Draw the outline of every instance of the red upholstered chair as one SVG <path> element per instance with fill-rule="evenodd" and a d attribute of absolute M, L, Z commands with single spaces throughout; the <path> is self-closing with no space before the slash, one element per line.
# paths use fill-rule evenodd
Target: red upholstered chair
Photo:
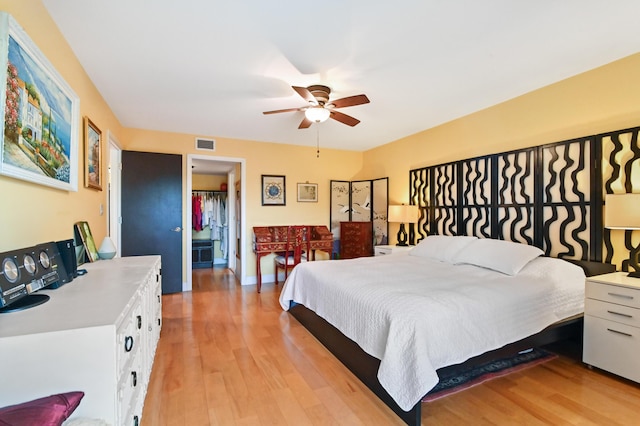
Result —
<path fill-rule="evenodd" d="M 284 270 L 286 280 L 289 270 L 293 269 L 298 264 L 302 262 L 306 262 L 310 253 L 311 230 L 310 226 L 289 226 L 287 230 L 287 240 L 285 252 L 279 254 L 274 258 L 275 266 L 275 284 L 278 285 L 278 272 L 281 268 Z"/>

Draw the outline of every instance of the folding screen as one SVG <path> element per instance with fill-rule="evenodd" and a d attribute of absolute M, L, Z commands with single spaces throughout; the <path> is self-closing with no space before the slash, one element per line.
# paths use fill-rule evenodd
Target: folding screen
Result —
<path fill-rule="evenodd" d="M 388 223 L 387 219 L 388 199 L 388 177 L 370 180 L 348 181 L 331 180 L 330 228 L 334 236 L 334 252 L 338 252 L 340 236 L 340 221 L 373 221 L 374 245 L 383 245 L 388 243 Z"/>

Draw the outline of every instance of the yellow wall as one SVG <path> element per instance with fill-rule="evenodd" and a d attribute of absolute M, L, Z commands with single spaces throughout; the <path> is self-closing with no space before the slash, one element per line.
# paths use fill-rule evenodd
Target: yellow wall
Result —
<path fill-rule="evenodd" d="M 192 176 L 192 189 L 195 190 L 216 191 L 220 190 L 221 184 L 227 182 L 227 175 L 213 175 L 197 174 L 193 173 Z"/>
<path fill-rule="evenodd" d="M 316 148 L 224 139 L 213 136 L 217 142 L 215 155 L 246 159 L 247 171 L 247 252 L 249 256 L 245 263 L 249 276 L 255 275 L 255 260 L 250 247 L 251 227 L 259 225 L 296 223 L 329 224 L 329 180 L 334 179 L 350 180 L 362 167 L 362 153 L 327 149 L 321 150 L 320 158 L 316 158 Z M 81 219 L 89 222 L 94 238 L 98 245 L 107 232 L 107 190 L 100 191 L 84 188 L 83 161 L 78 166 L 79 192 L 66 192 L 0 175 L 0 193 L 3 199 L 0 205 L 0 252 L 25 247 L 46 241 L 67 239 L 73 237 L 73 224 Z M 107 130 L 111 131 L 124 149 L 182 154 L 204 154 L 194 148 L 194 135 L 176 134 L 123 128 L 89 78 L 47 12 L 40 0 L 0 0 L 0 10 L 10 13 L 80 98 L 80 117 L 88 116 L 103 133 L 103 166 L 108 163 Z M 261 207 L 260 188 L 261 174 L 286 175 L 287 206 L 283 207 Z M 296 203 L 296 182 L 308 182 L 319 183 L 319 203 Z M 83 151 L 82 128 L 78 130 L 79 159 Z M 186 155 L 183 160 L 183 190 L 186 195 Z M 269 266 L 265 262 L 265 273 L 269 273 Z M 185 207 L 183 226 L 187 223 Z M 100 215 L 101 204 L 105 213 Z M 241 179 L 238 172 L 235 179 Z"/>
<path fill-rule="evenodd" d="M 329 224 L 329 183 L 331 179 L 348 180 L 389 177 L 390 204 L 408 202 L 408 173 L 410 169 L 473 156 L 557 141 L 602 132 L 640 125 L 640 53 L 627 58 L 476 113 L 363 153 L 337 150 L 323 149 L 317 159 L 314 148 L 218 138 L 214 155 L 246 159 L 246 226 L 250 238 L 252 226 L 301 222 Z M 101 204 L 107 206 L 106 192 L 83 188 L 83 162 L 78 165 L 79 192 L 67 192 L 0 176 L 0 224 L 0 252 L 47 241 L 71 238 L 73 222 L 87 219 L 98 243 L 106 233 L 107 216 L 99 213 Z M 178 134 L 123 128 L 89 79 L 39 0 L 0 0 L 0 10 L 10 12 L 80 98 L 81 116 L 88 116 L 102 130 L 105 143 L 108 129 L 113 132 L 123 149 L 169 153 L 203 155 L 194 148 L 194 135 Z M 261 206 L 260 180 L 262 174 L 286 175 L 287 203 L 285 207 Z M 296 182 L 319 183 L 319 203 L 296 203 Z M 248 238 L 246 250 L 249 255 L 245 263 L 249 276 L 253 275 L 255 263 Z M 82 153 L 81 128 L 78 128 L 79 152 Z M 392 244 L 398 227 L 390 226 Z M 186 177 L 186 156 L 182 165 Z"/>
<path fill-rule="evenodd" d="M 253 226 L 282 225 L 296 223 L 329 225 L 330 197 L 330 179 L 351 180 L 362 168 L 363 153 L 359 152 L 327 149 L 321 149 L 320 158 L 316 158 L 316 148 L 221 138 L 216 138 L 216 149 L 211 155 L 217 157 L 243 158 L 246 162 L 246 205 L 242 207 L 246 210 L 246 251 L 249 255 L 244 263 L 248 276 L 255 276 L 255 257 L 252 252 L 251 239 Z M 183 191 L 186 195 L 186 154 L 203 155 L 203 151 L 195 149 L 194 139 L 197 135 L 170 133 L 136 129 L 126 129 L 127 144 L 124 149 L 138 151 L 150 151 L 183 155 Z M 263 174 L 286 176 L 286 206 L 261 206 L 261 178 Z M 297 183 L 318 183 L 318 203 L 297 202 Z M 262 259 L 263 274 L 273 273 L 273 264 L 268 256 Z M 184 210 L 183 227 L 186 223 L 186 205 Z M 182 241 L 186 251 L 186 235 Z M 241 177 L 238 172 L 236 179 Z"/>
<path fill-rule="evenodd" d="M 29 246 L 48 241 L 67 239 L 73 237 L 73 225 L 76 221 L 85 220 L 89 222 L 95 240 L 98 245 L 107 232 L 107 208 L 106 190 L 100 191 L 84 188 L 84 180 L 82 154 L 83 150 L 82 129 L 80 125 L 77 130 L 80 163 L 78 167 L 78 192 L 69 192 L 11 178 L 0 176 L 0 194 L 2 198 L 0 206 L 0 252 Z M 80 98 L 80 117 L 88 116 L 102 132 L 105 142 L 108 129 L 121 141 L 125 142 L 121 125 L 86 74 L 47 12 L 40 0 L 0 0 L 0 10 L 10 13 L 38 47 L 53 66 L 62 76 Z M 105 215 L 100 215 L 100 204 L 105 207 Z M 108 152 L 103 143 L 103 155 Z"/>
<path fill-rule="evenodd" d="M 640 125 L 640 53 L 626 58 L 475 113 L 368 151 L 364 155 L 364 167 L 360 176 L 389 176 L 389 204 L 408 203 L 409 170 L 471 157 L 561 141 Z M 397 224 L 390 224 L 390 241 L 394 243 L 397 230 Z"/>

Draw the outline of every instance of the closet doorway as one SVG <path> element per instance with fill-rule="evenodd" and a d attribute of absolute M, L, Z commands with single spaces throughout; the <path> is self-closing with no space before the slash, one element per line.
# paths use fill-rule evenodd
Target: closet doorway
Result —
<path fill-rule="evenodd" d="M 186 235 L 187 243 L 187 280 L 184 291 L 192 291 L 192 275 L 194 267 L 228 267 L 242 284 L 246 282 L 246 269 L 243 261 L 246 257 L 244 200 L 245 196 L 245 160 L 240 158 L 219 157 L 190 154 L 187 158 L 187 221 Z M 200 207 L 194 207 L 194 197 L 197 197 L 198 205 L 204 207 L 206 202 L 206 211 L 202 211 Z"/>

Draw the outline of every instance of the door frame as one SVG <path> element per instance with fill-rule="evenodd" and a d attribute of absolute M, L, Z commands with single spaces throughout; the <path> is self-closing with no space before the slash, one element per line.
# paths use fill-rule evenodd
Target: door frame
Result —
<path fill-rule="evenodd" d="M 107 235 L 110 237 L 116 248 L 116 256 L 120 256 L 121 252 L 121 225 L 122 221 L 121 214 L 121 182 L 122 160 L 122 149 L 121 145 L 111 130 L 107 130 L 107 139 L 109 148 L 107 190 L 107 206 L 108 210 L 107 221 Z"/>
<path fill-rule="evenodd" d="M 230 261 L 229 265 L 234 271 L 234 273 L 243 286 L 246 282 L 246 261 L 247 257 L 246 238 L 246 202 L 245 198 L 246 190 L 246 162 L 245 158 L 224 157 L 194 154 L 187 154 L 186 179 L 186 187 L 185 202 L 187 215 L 185 231 L 186 237 L 186 281 L 183 285 L 183 291 L 192 291 L 192 232 L 193 224 L 191 194 L 193 189 L 192 172 L 192 164 L 194 159 L 208 161 L 218 163 L 228 163 L 231 170 L 227 173 L 228 179 L 238 179 L 233 170 L 237 164 L 240 166 L 240 212 L 235 212 L 235 181 L 228 180 L 227 185 L 228 196 L 230 211 L 230 224 L 235 224 L 234 218 L 239 218 L 241 224 L 239 237 L 240 245 L 233 250 L 229 250 L 228 255 Z M 236 250 L 240 250 L 240 261 L 236 261 Z M 230 231 L 229 241 L 232 242 Z"/>

